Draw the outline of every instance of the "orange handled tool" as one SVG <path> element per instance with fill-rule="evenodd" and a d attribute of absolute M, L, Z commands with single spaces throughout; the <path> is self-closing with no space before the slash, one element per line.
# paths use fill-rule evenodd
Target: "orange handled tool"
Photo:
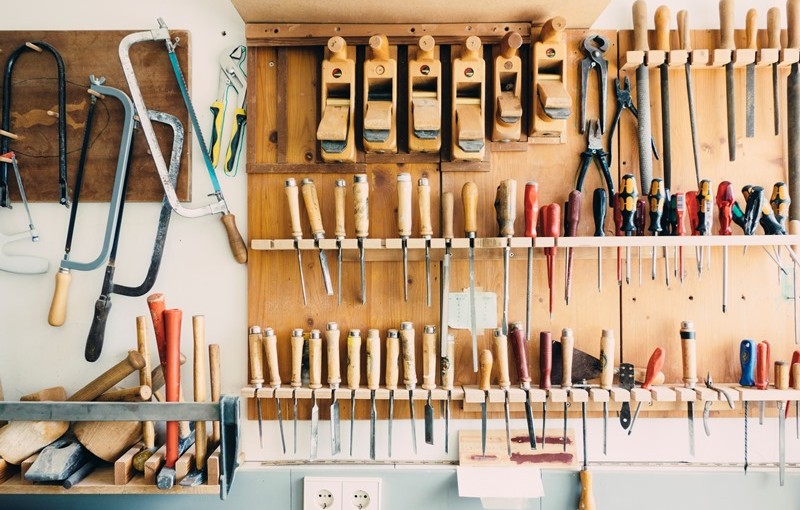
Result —
<path fill-rule="evenodd" d="M 182 311 L 178 309 L 165 310 L 163 315 L 166 337 L 166 363 L 165 368 L 166 402 L 179 402 L 180 380 L 180 350 Z M 167 430 L 165 467 L 174 469 L 178 456 L 179 425 L 177 421 L 167 421 Z"/>
<path fill-rule="evenodd" d="M 660 347 L 656 347 L 651 356 L 648 362 L 645 379 L 641 387 L 642 389 L 649 390 L 657 376 L 662 370 L 665 358 L 665 353 L 664 349 Z M 628 429 L 628 435 L 631 435 L 635 423 L 641 408 L 641 400 L 637 405 L 634 415 L 629 428 Z"/>

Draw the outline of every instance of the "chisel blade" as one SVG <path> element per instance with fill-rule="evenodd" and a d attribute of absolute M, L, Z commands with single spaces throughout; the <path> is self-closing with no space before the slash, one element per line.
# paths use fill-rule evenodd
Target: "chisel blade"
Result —
<path fill-rule="evenodd" d="M 481 404 L 482 418 L 481 441 L 482 449 L 482 457 L 486 455 L 487 429 L 487 410 L 488 392 L 485 392 L 485 401 Z"/>
<path fill-rule="evenodd" d="M 430 249 L 430 245 L 431 241 L 428 239 L 426 239 L 425 256 L 426 278 L 426 303 L 428 307 L 432 307 L 431 276 L 431 266 Z"/>
<path fill-rule="evenodd" d="M 508 313 L 509 291 L 509 282 L 510 248 L 507 244 L 504 250 L 504 259 L 503 257 L 504 275 L 503 300 L 503 307 L 501 328 L 503 335 L 508 335 Z"/>
<path fill-rule="evenodd" d="M 261 399 L 258 397 L 256 397 L 257 413 L 258 424 L 259 438 L 260 446 L 263 450 L 263 422 L 262 418 Z M 256 396 L 258 390 L 256 388 Z"/>
<path fill-rule="evenodd" d="M 542 449 L 544 449 L 546 445 L 546 416 L 547 412 L 546 401 L 542 401 L 542 438 L 541 442 L 542 446 Z"/>
<path fill-rule="evenodd" d="M 531 330 L 531 306 L 533 281 L 533 246 L 527 249 L 528 250 L 526 285 L 526 338 L 530 338 Z"/>
<path fill-rule="evenodd" d="M 727 129 L 729 156 L 729 161 L 735 161 L 736 157 L 736 128 L 735 113 L 734 64 L 731 62 L 725 65 L 726 97 L 727 123 Z"/>
<path fill-rule="evenodd" d="M 286 447 L 282 415 L 280 400 L 276 396 L 275 401 L 277 418 L 278 418 L 279 429 L 281 438 L 282 450 L 285 455 L 286 451 Z"/>
<path fill-rule="evenodd" d="M 424 423 L 425 443 L 432 445 L 434 444 L 434 433 L 433 429 L 434 413 L 433 408 L 431 402 L 431 393 L 429 390 L 428 397 L 424 411 Z"/>
<path fill-rule="evenodd" d="M 777 404 L 779 423 L 779 470 L 780 486 L 784 486 L 785 480 L 785 414 L 783 408 L 783 402 L 779 400 Z"/>
<path fill-rule="evenodd" d="M 440 335 L 441 339 L 440 352 L 443 356 L 447 353 L 448 309 L 449 292 L 450 270 L 450 246 L 448 242 L 443 259 L 442 270 L 443 274 L 442 283 L 442 289 L 440 315 Z"/>
<path fill-rule="evenodd" d="M 755 64 L 753 63 L 746 66 L 746 89 L 745 93 L 746 97 L 746 137 L 750 138 L 754 137 L 755 131 Z"/>
<path fill-rule="evenodd" d="M 318 240 L 317 242 L 317 246 L 319 249 L 319 258 L 325 289 L 328 296 L 334 295 L 333 287 L 325 253 L 323 249 L 319 247 Z"/>
<path fill-rule="evenodd" d="M 298 411 L 298 404 L 296 392 L 295 388 L 292 393 L 293 401 L 293 441 L 294 453 L 297 454 L 297 444 L 298 446 L 297 437 L 297 433 Z"/>
<path fill-rule="evenodd" d="M 376 417 L 376 400 L 375 402 L 376 391 L 371 389 L 371 402 L 370 425 L 370 459 L 375 461 L 376 455 L 375 437 Z"/>
<path fill-rule="evenodd" d="M 473 371 L 478 373 L 478 354 L 476 306 L 475 285 L 474 249 L 474 239 L 470 239 L 469 258 L 470 303 L 471 334 L 472 338 L 473 364 Z"/>
<path fill-rule="evenodd" d="M 417 443 L 415 423 L 415 413 L 413 399 L 413 389 L 409 389 L 409 402 L 410 416 L 409 414 L 411 430 L 412 444 L 414 454 L 417 454 Z"/>
<path fill-rule="evenodd" d="M 319 426 L 319 410 L 316 397 L 316 393 L 312 392 L 311 426 L 310 451 L 310 457 L 312 460 L 317 458 L 318 448 Z"/>
<path fill-rule="evenodd" d="M 340 418 L 340 405 L 336 395 L 336 389 L 332 389 L 333 399 L 330 408 L 331 434 L 331 454 L 335 456 L 341 452 L 341 441 Z"/>
<path fill-rule="evenodd" d="M 607 402 L 603 402 L 603 454 L 606 455 L 607 453 L 607 435 L 608 413 L 608 406 Z"/>
<path fill-rule="evenodd" d="M 341 305 L 342 303 L 342 244 L 340 240 L 337 240 L 337 284 L 338 300 L 338 304 Z"/>
<path fill-rule="evenodd" d="M 527 425 L 528 432 L 531 449 L 537 449 L 536 438 L 533 415 L 532 407 L 530 399 L 530 391 L 527 391 L 527 396 L 525 404 L 525 409 Z"/>
<path fill-rule="evenodd" d="M 566 452 L 567 446 L 567 438 L 568 416 L 568 412 L 569 403 L 564 401 L 563 408 L 563 432 L 562 443 L 563 451 Z M 509 447 L 509 455 L 510 453 L 510 445 Z"/>
<path fill-rule="evenodd" d="M 509 400 L 509 393 L 507 388 L 505 391 L 504 414 L 505 424 L 507 451 L 510 458 L 512 454 L 511 447 L 510 417 Z"/>
<path fill-rule="evenodd" d="M 366 287 L 365 264 L 364 241 L 363 237 L 358 239 L 359 255 L 360 272 L 361 294 L 361 299 L 362 305 L 366 304 Z"/>
<path fill-rule="evenodd" d="M 407 238 L 402 238 L 402 250 L 403 268 L 404 290 L 404 301 L 408 303 L 408 259 L 407 242 Z"/>
<path fill-rule="evenodd" d="M 355 391 L 351 391 L 350 410 L 350 433 L 349 454 L 352 458 L 353 453 L 354 433 L 355 402 L 356 403 L 355 395 Z"/>
<path fill-rule="evenodd" d="M 694 403 L 690 401 L 687 404 L 687 413 L 689 432 L 689 452 L 691 456 L 695 456 L 695 444 L 694 421 Z"/>
<path fill-rule="evenodd" d="M 772 64 L 773 101 L 774 123 L 774 133 L 777 137 L 780 133 L 780 84 L 778 62 Z"/>
<path fill-rule="evenodd" d="M 447 395 L 445 409 L 445 453 L 449 453 L 449 431 L 450 411 L 451 391 L 447 390 Z"/>
<path fill-rule="evenodd" d="M 307 305 L 307 298 L 305 286 L 303 267 L 302 256 L 301 250 L 299 248 L 299 244 L 295 240 L 295 245 L 298 263 L 300 278 L 300 283 L 302 294 L 304 307 Z"/>
<path fill-rule="evenodd" d="M 709 423 L 710 413 L 711 401 L 707 401 L 704 405 L 703 414 L 703 423 L 704 431 L 707 437 L 711 435 Z"/>
<path fill-rule="evenodd" d="M 392 434 L 393 426 L 394 404 L 394 390 L 390 390 L 389 398 L 388 415 L 388 457 L 392 458 Z"/>

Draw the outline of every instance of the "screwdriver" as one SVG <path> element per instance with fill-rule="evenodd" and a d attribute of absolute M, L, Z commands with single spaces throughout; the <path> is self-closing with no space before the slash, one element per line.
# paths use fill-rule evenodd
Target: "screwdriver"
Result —
<path fill-rule="evenodd" d="M 368 237 L 369 227 L 369 203 L 368 199 L 369 191 L 369 187 L 366 174 L 355 174 L 353 188 L 354 201 L 355 223 L 355 232 L 358 242 L 360 270 L 361 294 L 361 300 L 362 304 L 366 304 L 366 285 L 364 247 L 365 238 Z"/>
<path fill-rule="evenodd" d="M 711 235 L 713 224 L 713 209 L 714 199 L 712 193 L 711 181 L 703 178 L 700 182 L 697 199 L 698 201 L 698 229 L 699 235 Z M 700 258 L 701 266 L 705 262 L 704 253 L 704 246 L 700 245 Z M 710 267 L 711 254 L 709 245 L 708 256 L 708 267 Z"/>
<path fill-rule="evenodd" d="M 413 394 L 417 381 L 415 357 L 415 331 L 411 322 L 401 322 L 400 336 L 403 372 L 403 381 L 409 394 L 410 421 L 413 452 L 417 454 L 417 447 L 415 421 L 415 414 L 413 398 Z"/>
<path fill-rule="evenodd" d="M 733 189 L 730 181 L 721 181 L 717 191 L 716 202 L 719 212 L 719 229 L 718 234 L 722 236 L 729 236 L 732 234 L 731 227 L 731 211 L 733 203 Z M 729 254 L 728 245 L 723 245 L 723 270 L 722 309 L 723 313 L 727 313 L 728 301 L 728 274 Z"/>
<path fill-rule="evenodd" d="M 622 236 L 622 216 L 618 198 L 619 194 L 617 192 L 613 198 L 613 207 L 615 230 L 615 236 Z M 621 247 L 617 245 L 617 278 L 618 286 L 622 286 L 622 274 L 621 251 Z"/>
<path fill-rule="evenodd" d="M 388 456 L 392 458 L 392 431 L 394 408 L 394 393 L 398 386 L 399 372 L 399 353 L 400 349 L 398 333 L 397 329 L 389 329 L 387 333 L 386 348 L 386 387 L 389 392 L 388 419 Z"/>
<path fill-rule="evenodd" d="M 534 181 L 530 181 L 525 185 L 524 198 L 524 213 L 525 229 L 524 236 L 535 239 L 537 235 L 537 226 L 539 213 L 538 198 L 538 184 Z M 531 330 L 531 311 L 533 268 L 533 248 L 534 246 L 533 241 L 528 249 L 526 291 L 526 338 L 530 338 Z"/>
<path fill-rule="evenodd" d="M 285 455 L 286 448 L 281 406 L 280 400 L 277 395 L 277 390 L 281 385 L 277 349 L 277 338 L 272 328 L 266 327 L 263 333 L 263 348 L 266 356 L 267 366 L 269 374 L 269 383 L 271 388 L 275 390 L 274 394 L 276 413 L 278 419 L 282 448 Z"/>
<path fill-rule="evenodd" d="M 664 349 L 660 347 L 656 347 L 649 360 L 648 363 L 644 381 L 641 388 L 646 390 L 650 389 L 656 377 L 661 371 L 663 367 L 665 355 Z M 628 435 L 630 436 L 639 414 L 642 402 L 638 401 L 634 415 L 628 430 Z M 651 182 L 651 189 L 652 187 L 652 180 Z"/>
<path fill-rule="evenodd" d="M 605 237 L 604 226 L 608 204 L 608 198 L 605 188 L 595 188 L 593 195 L 593 216 L 595 228 L 594 237 Z M 602 248 L 598 246 L 597 251 L 597 284 L 598 292 L 602 292 Z"/>
<path fill-rule="evenodd" d="M 399 173 L 396 178 L 397 182 L 397 226 L 402 245 L 404 292 L 404 300 L 408 303 L 408 239 L 411 234 L 412 224 L 411 183 L 411 177 L 409 173 Z"/>
<path fill-rule="evenodd" d="M 528 369 L 527 350 L 527 336 L 525 338 L 520 321 L 510 324 L 509 342 L 511 342 L 512 354 L 514 356 L 520 387 L 526 392 L 525 409 L 530 444 L 532 449 L 536 449 L 536 440 L 531 402 L 530 397 L 530 384 L 531 380 Z"/>
<path fill-rule="evenodd" d="M 572 330 L 565 327 L 562 331 L 561 341 L 562 357 L 562 388 L 566 389 L 567 397 L 569 397 L 572 385 L 572 367 L 574 344 L 574 339 Z M 568 400 L 563 403 L 563 435 L 562 439 L 563 451 L 566 452 L 567 442 L 568 409 L 569 404 Z"/>
<path fill-rule="evenodd" d="M 635 178 L 632 174 L 625 174 L 622 178 L 617 198 L 618 205 L 622 219 L 620 230 L 627 236 L 632 236 L 635 230 L 634 217 L 638 195 Z M 630 284 L 630 247 L 626 247 L 626 284 Z"/>
<path fill-rule="evenodd" d="M 300 276 L 300 282 L 304 306 L 308 305 L 305 287 L 302 258 L 302 253 L 298 242 L 302 239 L 302 230 L 300 217 L 299 200 L 299 192 L 295 178 L 288 178 L 285 182 L 285 191 L 290 213 L 292 236 L 294 240 L 294 247 L 296 251 Z"/>
<path fill-rule="evenodd" d="M 580 220 L 581 204 L 581 192 L 577 190 L 572 190 L 569 195 L 568 201 L 565 207 L 565 237 L 576 237 L 578 226 Z M 566 267 L 565 302 L 569 306 L 572 281 L 573 255 L 573 251 L 572 247 L 568 247 L 566 251 Z"/>
<path fill-rule="evenodd" d="M 477 316 L 475 289 L 475 279 L 474 256 L 475 240 L 477 233 L 477 209 L 478 189 L 476 184 L 470 181 L 464 184 L 462 190 L 462 200 L 464 216 L 465 230 L 465 235 L 469 240 L 469 249 L 470 311 L 471 328 L 473 359 L 473 367 L 474 373 L 478 371 Z"/>
<path fill-rule="evenodd" d="M 550 331 L 542 331 L 540 334 L 540 349 L 539 353 L 540 357 L 540 389 L 549 391 L 551 387 L 552 353 L 552 337 Z M 546 445 L 546 413 L 547 395 L 542 402 L 542 450 Z"/>
<path fill-rule="evenodd" d="M 689 218 L 690 231 L 689 235 L 694 236 L 699 235 L 698 204 L 698 193 L 695 191 L 689 191 L 685 193 L 686 210 Z M 702 263 L 699 246 L 695 246 L 697 266 L 698 278 L 702 275 Z"/>
<path fill-rule="evenodd" d="M 671 198 L 672 204 L 672 210 L 674 214 L 673 233 L 678 236 L 683 236 L 685 233 L 685 228 L 684 219 L 686 212 L 686 199 L 684 193 L 674 193 Z M 679 259 L 676 263 L 676 268 L 679 273 L 680 282 L 683 283 L 684 277 L 683 246 L 678 246 L 678 255 Z"/>
<path fill-rule="evenodd" d="M 346 182 L 342 178 L 335 181 L 334 193 L 335 205 L 335 236 L 337 248 L 337 280 L 338 304 L 342 304 L 342 242 L 346 236 L 345 217 Z"/>
<path fill-rule="evenodd" d="M 354 438 L 355 409 L 356 403 L 356 390 L 360 387 L 361 373 L 361 338 L 359 329 L 351 329 L 346 340 L 347 350 L 347 367 L 346 376 L 348 388 L 350 389 L 350 440 L 349 453 L 351 457 L 353 456 Z"/>
<path fill-rule="evenodd" d="M 323 277 L 323 281 L 327 295 L 332 296 L 334 292 L 332 286 L 330 274 L 324 250 L 320 247 L 320 242 L 324 237 L 324 230 L 318 197 L 316 189 L 313 180 L 308 178 L 303 178 L 301 185 L 302 193 L 306 210 L 311 226 L 315 246 L 319 251 L 319 255 L 320 265 Z"/>
<path fill-rule="evenodd" d="M 425 241 L 426 289 L 426 302 L 428 307 L 432 307 L 431 294 L 431 285 L 430 256 L 431 240 L 433 233 L 431 218 L 431 189 L 427 178 L 420 178 L 418 181 L 418 202 L 420 217 L 420 235 Z"/>
<path fill-rule="evenodd" d="M 262 387 L 264 381 L 263 366 L 262 341 L 262 329 L 258 326 L 252 326 L 249 330 L 248 340 L 250 369 L 250 382 L 254 387 L 254 396 L 256 400 L 258 424 L 260 447 L 263 448 L 263 425 L 262 418 L 261 399 L 258 394 L 258 390 Z"/>
<path fill-rule="evenodd" d="M 648 229 L 656 238 L 662 230 L 662 220 L 664 209 L 665 194 L 664 193 L 664 184 L 662 178 L 654 178 L 651 182 L 648 198 L 650 225 Z M 651 253 L 652 258 L 651 265 L 651 278 L 654 282 L 656 278 L 656 247 L 653 245 Z M 666 266 L 667 282 L 669 278 L 669 270 Z M 665 264 L 669 260 L 665 252 Z"/>
<path fill-rule="evenodd" d="M 331 390 L 332 399 L 330 406 L 331 438 L 331 455 L 337 455 L 341 450 L 340 411 L 340 405 L 337 396 L 337 391 L 341 382 L 339 345 L 340 339 L 340 331 L 336 322 L 327 323 L 325 333 L 327 345 L 327 380 Z"/>
<path fill-rule="evenodd" d="M 779 424 L 779 475 L 780 485 L 783 486 L 785 482 L 785 423 L 786 417 L 784 411 L 784 401 L 780 400 L 776 402 Z M 785 390 L 789 388 L 789 365 L 782 361 L 776 361 L 774 366 L 775 390 Z"/>
<path fill-rule="evenodd" d="M 496 212 L 500 238 L 505 236 L 506 240 L 503 253 L 504 255 L 503 261 L 504 273 L 503 311 L 501 327 L 504 336 L 508 334 L 508 318 L 510 255 L 511 251 L 510 240 L 514 235 L 514 224 L 516 216 L 516 181 L 512 179 L 507 179 L 502 181 L 497 188 L 494 205 Z"/>
<path fill-rule="evenodd" d="M 497 361 L 498 373 L 498 385 L 504 392 L 504 410 L 507 450 L 509 457 L 511 456 L 510 410 L 509 393 L 510 383 L 508 361 L 508 343 L 506 335 L 503 334 L 501 328 L 495 328 L 493 338 L 495 357 Z"/>
<path fill-rule="evenodd" d="M 291 347 L 291 374 L 290 385 L 293 389 L 292 393 L 293 403 L 293 431 L 294 453 L 297 454 L 297 426 L 298 416 L 297 389 L 302 387 L 302 362 L 304 343 L 303 329 L 297 328 L 292 331 L 290 343 Z"/>
<path fill-rule="evenodd" d="M 741 370 L 741 375 L 739 385 L 745 387 L 751 387 L 755 385 L 755 379 L 756 347 L 754 341 L 747 339 L 743 339 L 740 345 L 740 354 L 739 354 Z M 744 471 L 747 475 L 748 463 L 748 429 L 749 401 L 744 399 Z"/>
<path fill-rule="evenodd" d="M 644 198 L 639 198 L 636 203 L 636 211 L 634 217 L 634 223 L 636 230 L 636 236 L 640 237 L 644 236 L 644 232 L 646 220 L 645 217 L 647 205 L 647 200 Z M 641 252 L 642 248 L 638 246 L 638 259 L 639 281 L 640 287 L 642 283 L 642 256 Z"/>
<path fill-rule="evenodd" d="M 542 222 L 542 232 L 546 237 L 558 238 L 560 233 L 560 222 L 561 211 L 559 204 L 550 204 L 543 207 L 541 216 Z M 547 267 L 549 294 L 549 310 L 551 321 L 553 317 L 553 285 L 554 263 L 557 248 L 555 246 L 544 248 L 547 261 Z"/>

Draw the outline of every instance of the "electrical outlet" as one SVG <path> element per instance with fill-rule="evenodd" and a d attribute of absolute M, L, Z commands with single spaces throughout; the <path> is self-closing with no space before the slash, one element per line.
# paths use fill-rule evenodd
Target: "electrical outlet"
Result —
<path fill-rule="evenodd" d="M 363 478 L 359 479 L 351 478 L 342 479 L 342 510 L 380 510 L 381 506 L 380 492 L 381 488 L 381 478 Z"/>
<path fill-rule="evenodd" d="M 342 480 L 337 478 L 311 477 L 304 477 L 303 481 L 304 485 L 303 498 L 303 510 L 343 510 L 342 487 Z"/>

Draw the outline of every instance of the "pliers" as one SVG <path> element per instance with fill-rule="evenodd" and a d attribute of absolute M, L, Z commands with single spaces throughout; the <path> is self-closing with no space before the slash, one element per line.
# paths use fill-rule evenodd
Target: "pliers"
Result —
<path fill-rule="evenodd" d="M 217 98 L 210 107 L 213 117 L 213 123 L 210 140 L 210 147 L 209 151 L 212 159 L 212 165 L 216 168 L 219 162 L 220 152 L 228 102 L 228 96 L 231 91 L 236 95 L 236 109 L 234 115 L 234 122 L 231 132 L 229 145 L 226 152 L 224 168 L 226 175 L 235 175 L 236 165 L 236 158 L 240 150 L 244 126 L 246 122 L 246 94 L 247 84 L 246 61 L 247 47 L 240 45 L 224 52 L 219 59 L 220 72 L 219 79 L 219 86 Z"/>
<path fill-rule="evenodd" d="M 594 159 L 607 185 L 609 196 L 612 201 L 615 194 L 613 181 L 607 161 L 608 153 L 604 151 L 602 144 L 602 137 L 600 123 L 596 120 L 590 120 L 589 123 L 587 138 L 587 148 L 581 155 L 576 184 L 576 190 L 582 192 L 583 183 L 591 160 Z"/>
<path fill-rule="evenodd" d="M 609 140 L 613 141 L 614 134 L 623 110 L 628 109 L 638 121 L 638 110 L 634 104 L 632 98 L 629 78 L 626 76 L 624 79 L 624 87 L 620 87 L 620 81 L 617 77 L 615 81 L 616 101 L 617 105 L 616 110 L 610 131 Z M 653 138 L 651 136 L 651 145 L 655 159 L 659 159 L 659 155 Z M 608 164 L 611 165 L 612 159 L 611 148 L 608 155 Z"/>
<path fill-rule="evenodd" d="M 724 397 L 731 409 L 736 408 L 729 393 L 723 388 L 715 386 L 714 385 L 710 372 L 709 371 L 704 381 L 706 386 L 710 389 L 717 392 L 719 396 Z M 706 401 L 704 406 L 703 417 L 703 423 L 705 432 L 707 436 L 710 436 L 710 430 L 708 422 L 712 401 Z"/>
<path fill-rule="evenodd" d="M 581 61 L 581 87 L 580 91 L 581 97 L 580 120 L 580 132 L 584 134 L 586 126 L 586 110 L 588 86 L 588 76 L 592 69 L 597 69 L 599 98 L 600 133 L 605 133 L 607 102 L 607 77 L 608 63 L 604 56 L 609 46 L 609 40 L 600 34 L 591 34 L 583 41 L 582 45 L 583 51 L 586 55 Z"/>

